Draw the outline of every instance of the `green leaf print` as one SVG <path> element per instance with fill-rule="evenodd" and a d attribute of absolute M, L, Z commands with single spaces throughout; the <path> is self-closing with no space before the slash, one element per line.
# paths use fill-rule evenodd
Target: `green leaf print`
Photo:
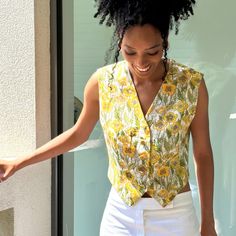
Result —
<path fill-rule="evenodd" d="M 149 127 L 151 127 L 153 125 L 154 121 L 150 120 L 147 121 Z"/>
<path fill-rule="evenodd" d="M 130 113 L 131 111 L 131 107 L 127 105 L 127 108 Z"/>
<path fill-rule="evenodd" d="M 185 166 L 185 162 L 182 158 L 180 161 L 180 166 L 186 167 Z"/>
<path fill-rule="evenodd" d="M 178 176 L 179 182 L 180 185 L 183 186 L 183 182 L 180 176 Z"/>
<path fill-rule="evenodd" d="M 130 120 L 128 115 L 127 114 L 126 112 L 124 115 L 124 119 L 126 123 L 129 123 Z"/>
<path fill-rule="evenodd" d="M 192 82 L 191 80 L 190 82 L 190 86 L 193 91 L 195 87 L 193 83 Z"/>
<path fill-rule="evenodd" d="M 158 178 L 155 178 L 154 182 L 155 182 L 160 185 L 161 185 L 161 184 Z"/>
<path fill-rule="evenodd" d="M 167 128 L 166 133 L 168 138 L 170 138 L 172 135 L 170 130 L 168 129 Z"/>
<path fill-rule="evenodd" d="M 165 95 L 163 99 L 164 103 L 165 104 L 166 104 L 168 100 L 168 97 L 166 96 Z"/>
<path fill-rule="evenodd" d="M 183 93 L 183 91 L 181 94 L 180 90 L 177 90 L 177 96 L 179 100 L 184 100 Z"/>
<path fill-rule="evenodd" d="M 120 120 L 120 115 L 118 110 L 115 110 L 115 119 Z"/>
<path fill-rule="evenodd" d="M 188 92 L 188 98 L 191 103 L 195 102 L 194 101 L 194 98 L 191 92 L 189 90 Z"/>
<path fill-rule="evenodd" d="M 179 140 L 179 134 L 178 134 L 175 140 L 175 145 L 177 145 Z"/>
<path fill-rule="evenodd" d="M 171 146 L 168 141 L 164 140 L 164 146 L 166 150 L 166 151 L 170 151 L 171 150 Z"/>
<path fill-rule="evenodd" d="M 120 132 L 121 136 L 125 136 L 126 135 L 123 130 Z"/>

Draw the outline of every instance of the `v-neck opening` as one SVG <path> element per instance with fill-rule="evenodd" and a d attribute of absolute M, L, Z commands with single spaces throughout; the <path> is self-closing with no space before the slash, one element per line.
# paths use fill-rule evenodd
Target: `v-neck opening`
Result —
<path fill-rule="evenodd" d="M 154 97 L 154 98 L 147 111 L 146 114 L 144 114 L 139 97 L 134 82 L 132 78 L 128 67 L 128 63 L 126 61 L 126 68 L 129 81 L 132 86 L 133 89 L 137 100 L 139 105 L 140 112 L 141 112 L 145 120 L 147 119 L 147 117 L 150 113 L 154 104 L 159 96 L 163 88 L 163 85 L 167 82 L 166 80 L 169 75 L 173 65 L 173 61 L 172 59 L 168 59 L 169 63 L 168 64 L 168 70 L 165 76 L 163 81 L 162 82 L 160 87 Z"/>

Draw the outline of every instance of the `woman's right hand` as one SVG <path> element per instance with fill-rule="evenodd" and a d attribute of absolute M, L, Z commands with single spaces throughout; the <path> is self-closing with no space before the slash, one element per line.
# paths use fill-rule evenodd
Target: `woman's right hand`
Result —
<path fill-rule="evenodd" d="M 14 160 L 0 159 L 0 183 L 6 180 L 16 172 L 17 168 L 17 161 L 16 159 Z"/>

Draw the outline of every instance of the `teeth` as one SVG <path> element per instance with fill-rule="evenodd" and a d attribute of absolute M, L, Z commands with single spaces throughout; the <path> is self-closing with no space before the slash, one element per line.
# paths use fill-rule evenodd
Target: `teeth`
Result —
<path fill-rule="evenodd" d="M 150 68 L 150 64 L 149 66 L 145 68 L 141 68 L 136 66 L 137 69 L 141 72 L 145 72 L 149 70 Z"/>

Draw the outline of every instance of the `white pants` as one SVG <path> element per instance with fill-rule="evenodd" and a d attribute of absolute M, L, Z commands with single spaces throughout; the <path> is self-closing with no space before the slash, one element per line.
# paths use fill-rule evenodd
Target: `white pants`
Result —
<path fill-rule="evenodd" d="M 135 205 L 130 207 L 125 204 L 119 196 L 115 189 L 112 186 L 105 208 L 100 228 L 100 236 L 200 236 L 199 229 L 199 224 L 193 204 L 192 196 L 190 191 L 178 194 L 171 203 L 164 208 L 153 198 L 141 198 Z"/>

